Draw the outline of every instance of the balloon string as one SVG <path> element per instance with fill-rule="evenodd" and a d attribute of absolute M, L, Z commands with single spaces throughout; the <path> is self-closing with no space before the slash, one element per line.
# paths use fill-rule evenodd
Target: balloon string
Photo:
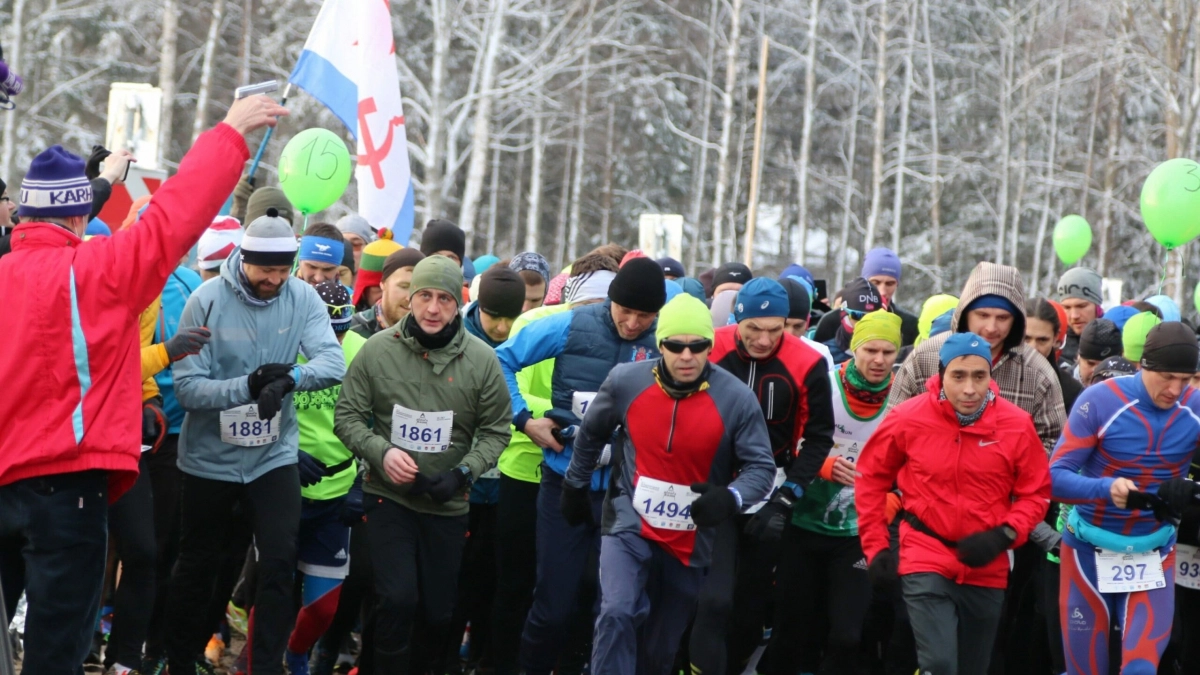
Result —
<path fill-rule="evenodd" d="M 304 220 L 301 233 L 302 235 L 306 232 L 309 218 L 309 214 L 304 213 Z"/>
<path fill-rule="evenodd" d="M 1168 272 L 1168 262 L 1170 251 L 1170 249 L 1165 249 L 1162 264 L 1162 274 L 1157 288 L 1156 295 L 1162 294 L 1162 290 L 1166 280 Z"/>

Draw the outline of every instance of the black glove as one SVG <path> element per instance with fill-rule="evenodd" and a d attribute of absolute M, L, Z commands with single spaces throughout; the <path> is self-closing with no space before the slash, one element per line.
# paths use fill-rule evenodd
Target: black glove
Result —
<path fill-rule="evenodd" d="M 356 524 L 361 522 L 365 513 L 364 506 L 363 478 L 360 472 L 356 477 L 351 487 L 341 508 L 339 516 L 344 525 L 351 527 Z"/>
<path fill-rule="evenodd" d="M 257 398 L 259 419 L 267 420 L 272 418 L 282 410 L 283 398 L 295 388 L 295 382 L 289 375 L 274 380 L 263 387 Z"/>
<path fill-rule="evenodd" d="M 328 475 L 328 466 L 301 449 L 298 453 L 298 468 L 300 483 L 301 487 L 308 487 L 319 483 L 322 479 Z"/>
<path fill-rule="evenodd" d="M 91 154 L 88 159 L 85 165 L 85 175 L 89 181 L 98 177 L 101 173 L 103 161 L 113 153 L 100 145 L 93 145 Z"/>
<path fill-rule="evenodd" d="M 1181 515 L 1185 509 L 1197 503 L 1196 497 L 1200 492 L 1200 484 L 1181 477 L 1168 480 L 1160 484 L 1157 493 L 1160 498 L 1166 502 L 1177 515 Z"/>
<path fill-rule="evenodd" d="M 958 541 L 956 550 L 958 559 L 969 567 L 977 568 L 985 566 L 990 563 L 998 556 L 1009 548 L 1014 540 L 1005 530 L 1007 526 L 1002 525 L 970 535 Z"/>
<path fill-rule="evenodd" d="M 1171 506 L 1169 502 L 1157 494 L 1135 490 L 1129 492 L 1125 509 L 1132 510 L 1141 510 L 1152 511 L 1157 520 L 1174 524 L 1178 524 L 1180 516 Z"/>
<path fill-rule="evenodd" d="M 193 327 L 182 329 L 164 343 L 169 362 L 175 362 L 187 356 L 198 354 L 211 338 L 211 331 L 204 327 Z"/>
<path fill-rule="evenodd" d="M 691 505 L 691 518 L 696 525 L 702 527 L 711 527 L 737 514 L 740 510 L 735 496 L 731 490 L 724 486 L 715 486 L 709 483 L 696 483 L 691 485 L 691 490 L 701 495 Z"/>
<path fill-rule="evenodd" d="M 413 481 L 410 485 L 407 495 L 411 497 L 415 497 L 427 494 L 431 483 L 430 479 L 423 474 L 417 473 Z"/>
<path fill-rule="evenodd" d="M 572 526 L 586 525 L 593 526 L 594 521 L 589 487 L 576 488 L 564 483 L 562 489 L 560 501 L 560 510 L 567 523 Z"/>
<path fill-rule="evenodd" d="M 158 399 L 152 399 L 143 402 L 142 415 L 142 445 L 151 446 L 150 452 L 157 452 L 164 438 L 168 425 L 165 414 Z"/>
<path fill-rule="evenodd" d="M 262 365 L 251 373 L 248 377 L 249 394 L 252 399 L 258 399 L 263 388 L 272 381 L 290 375 L 294 366 L 293 364 L 275 363 Z"/>
<path fill-rule="evenodd" d="M 792 512 L 792 505 L 796 502 L 790 489 L 780 488 L 768 503 L 763 506 L 758 512 L 754 514 L 744 528 L 744 533 L 763 541 L 776 541 L 780 539 L 785 525 Z"/>
<path fill-rule="evenodd" d="M 441 472 L 429 479 L 427 494 L 436 504 L 443 504 L 462 493 L 467 483 L 468 472 L 457 466 L 456 468 Z"/>
<path fill-rule="evenodd" d="M 898 579 L 898 560 L 895 552 L 889 548 L 881 551 L 872 559 L 867 570 L 870 583 L 876 587 L 885 587 L 895 583 Z"/>

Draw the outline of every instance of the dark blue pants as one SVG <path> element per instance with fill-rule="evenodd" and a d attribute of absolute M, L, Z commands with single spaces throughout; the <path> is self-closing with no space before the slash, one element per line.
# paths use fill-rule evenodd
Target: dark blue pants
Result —
<path fill-rule="evenodd" d="M 686 566 L 663 548 L 632 531 L 603 536 L 600 559 L 601 607 L 596 623 L 591 670 L 592 675 L 668 675 L 674 663 L 675 655 L 692 614 L 706 569 Z"/>
<path fill-rule="evenodd" d="M 541 485 L 538 493 L 536 546 L 537 550 L 537 576 L 533 600 L 521 639 L 520 666 L 531 675 L 548 673 L 555 669 L 567 643 L 574 618 L 578 615 L 580 592 L 585 583 L 596 584 L 596 579 L 585 580 L 589 559 L 598 552 L 600 543 L 599 529 L 604 493 L 600 491 L 591 492 L 595 526 L 569 526 L 559 510 L 563 478 L 543 464 Z"/>
<path fill-rule="evenodd" d="M 23 589 L 29 598 L 24 647 L 23 672 L 41 675 L 82 675 L 82 663 L 88 652 L 98 612 L 107 552 L 107 472 L 88 471 L 27 479 L 0 486 L 0 584 L 4 590 L 7 616 L 11 617 Z"/>

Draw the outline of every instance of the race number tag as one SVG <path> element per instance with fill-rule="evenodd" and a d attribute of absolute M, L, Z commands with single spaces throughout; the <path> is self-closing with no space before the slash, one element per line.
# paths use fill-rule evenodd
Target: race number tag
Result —
<path fill-rule="evenodd" d="M 676 530 L 694 530 L 697 526 L 692 522 L 690 509 L 691 505 L 700 495 L 692 491 L 689 486 L 674 484 L 642 476 L 638 480 L 634 497 L 634 505 L 639 514 L 651 527 Z"/>
<path fill-rule="evenodd" d="M 1181 544 L 1176 544 L 1176 584 L 1194 590 L 1200 590 L 1200 547 Z"/>
<path fill-rule="evenodd" d="M 267 420 L 259 420 L 257 404 L 248 404 L 220 412 L 220 434 L 222 442 L 243 447 L 257 447 L 272 443 L 279 439 L 279 413 Z"/>
<path fill-rule="evenodd" d="M 584 418 L 588 408 L 597 395 L 597 392 L 577 392 L 572 395 L 572 413 L 581 420 Z"/>
<path fill-rule="evenodd" d="M 1122 553 L 1100 549 L 1096 551 L 1097 576 L 1100 593 L 1125 593 L 1163 588 L 1166 586 L 1160 555 L 1156 550 L 1140 553 Z"/>
<path fill-rule="evenodd" d="M 439 453 L 446 451 L 450 444 L 453 416 L 453 412 L 449 411 L 433 412 L 415 411 L 396 404 L 393 408 L 391 442 L 402 449 L 414 452 Z"/>
<path fill-rule="evenodd" d="M 834 436 L 834 444 L 828 456 L 841 457 L 852 463 L 856 463 L 862 448 L 862 443 L 851 439 L 842 438 Z"/>
<path fill-rule="evenodd" d="M 775 490 L 782 486 L 786 479 L 786 471 L 782 468 L 777 468 L 773 487 L 762 499 L 745 510 L 744 514 L 754 514 L 761 510 L 773 495 Z"/>

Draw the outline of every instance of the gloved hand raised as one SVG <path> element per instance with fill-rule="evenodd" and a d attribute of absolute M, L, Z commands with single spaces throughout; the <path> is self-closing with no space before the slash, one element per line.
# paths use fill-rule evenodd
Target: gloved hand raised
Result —
<path fill-rule="evenodd" d="M 958 559 L 969 567 L 977 568 L 985 566 L 990 563 L 998 556 L 1009 548 L 1015 539 L 1006 530 L 1007 526 L 1002 525 L 970 535 L 958 541 L 956 550 Z"/>
<path fill-rule="evenodd" d="M 101 164 L 112 152 L 100 145 L 93 145 L 91 154 L 88 159 L 85 165 L 85 175 L 89 181 L 93 180 L 99 176 L 101 172 Z"/>
<path fill-rule="evenodd" d="M 248 382 L 250 397 L 257 400 L 264 386 L 276 379 L 290 375 L 295 364 L 275 363 L 271 363 L 260 366 L 248 376 Z"/>
<path fill-rule="evenodd" d="M 699 527 L 712 527 L 737 514 L 740 509 L 736 497 L 731 490 L 724 486 L 715 486 L 709 483 L 696 483 L 691 485 L 689 489 L 701 495 L 691 505 L 690 511 L 693 522 Z"/>
<path fill-rule="evenodd" d="M 289 375 L 271 381 L 262 388 L 257 399 L 259 420 L 269 420 L 281 411 L 284 397 L 295 388 L 295 382 Z"/>
<path fill-rule="evenodd" d="M 173 363 L 187 356 L 198 354 L 209 342 L 211 338 L 211 331 L 205 327 L 191 327 L 181 329 L 171 338 L 167 340 L 164 344 L 169 361 Z"/>
<path fill-rule="evenodd" d="M 576 488 L 569 485 L 564 482 L 560 500 L 560 510 L 567 523 L 572 526 L 586 525 L 593 526 L 594 521 L 589 487 Z"/>
<path fill-rule="evenodd" d="M 298 453 L 298 469 L 301 487 L 309 487 L 318 483 L 328 475 L 328 466 L 315 458 L 301 449 Z"/>

